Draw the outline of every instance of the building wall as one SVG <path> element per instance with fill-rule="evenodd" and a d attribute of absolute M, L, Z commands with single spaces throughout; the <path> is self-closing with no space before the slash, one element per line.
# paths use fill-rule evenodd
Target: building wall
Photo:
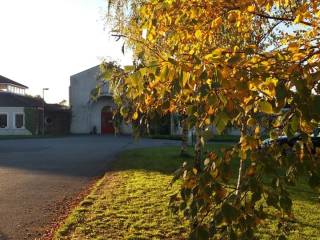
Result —
<path fill-rule="evenodd" d="M 131 135 L 133 133 L 132 124 L 128 124 L 123 121 L 121 124 L 120 128 L 121 134 L 127 135 Z"/>
<path fill-rule="evenodd" d="M 97 66 L 87 70 L 71 76 L 70 79 L 70 103 L 71 107 L 87 107 L 90 100 L 91 91 L 96 88 L 96 87 L 98 83 L 97 79 L 99 75 L 99 67 Z"/>
<path fill-rule="evenodd" d="M 70 132 L 70 112 L 67 110 L 51 110 L 50 110 L 45 111 L 45 132 L 46 134 L 55 135 L 62 135 L 69 134 Z"/>
<path fill-rule="evenodd" d="M 113 98 L 101 98 L 97 100 L 90 102 L 85 105 L 80 106 L 74 105 L 72 106 L 72 110 L 71 133 L 78 134 L 87 134 L 93 132 L 93 128 L 95 127 L 99 135 L 101 132 L 101 113 L 102 109 L 106 106 L 111 106 L 109 107 L 114 108 L 114 103 L 112 99 Z"/>
<path fill-rule="evenodd" d="M 71 118 L 71 133 L 81 134 L 90 133 L 93 127 L 91 123 L 91 117 L 92 106 L 90 96 L 91 96 L 91 92 L 97 85 L 97 79 L 99 74 L 99 70 L 98 66 L 96 66 L 87 70 L 74 75 L 70 77 L 70 104 L 72 113 Z"/>
<path fill-rule="evenodd" d="M 99 134 L 101 133 L 101 111 L 105 106 L 109 106 L 114 109 L 114 102 L 110 93 L 106 85 L 102 90 L 102 96 L 95 100 L 91 98 L 92 89 L 93 91 L 101 82 L 97 80 L 99 75 L 99 66 L 94 67 L 74 75 L 70 77 L 70 90 L 69 88 L 70 96 L 70 104 L 72 113 L 71 118 L 71 133 L 78 134 L 87 134 L 93 132 L 94 126 Z M 121 127 L 120 132 L 128 134 L 132 132 L 129 126 L 123 125 L 123 130 Z"/>
<path fill-rule="evenodd" d="M 0 135 L 31 135 L 31 132 L 26 129 L 25 126 L 27 124 L 24 124 L 24 127 L 19 129 L 15 127 L 15 117 L 14 117 L 16 113 L 23 114 L 24 114 L 24 108 L 22 107 L 0 107 L 0 113 L 6 113 L 7 115 L 7 128 L 0 128 Z M 24 120 L 25 122 L 25 118 L 24 116 Z"/>

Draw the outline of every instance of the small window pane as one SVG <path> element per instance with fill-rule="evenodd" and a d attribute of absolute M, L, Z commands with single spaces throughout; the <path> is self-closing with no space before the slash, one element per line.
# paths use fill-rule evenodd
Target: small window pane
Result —
<path fill-rule="evenodd" d="M 0 128 L 6 128 L 7 126 L 7 115 L 5 114 L 0 114 Z"/>
<path fill-rule="evenodd" d="M 16 128 L 22 128 L 24 125 L 24 115 L 22 114 L 16 114 L 15 119 L 15 124 Z"/>

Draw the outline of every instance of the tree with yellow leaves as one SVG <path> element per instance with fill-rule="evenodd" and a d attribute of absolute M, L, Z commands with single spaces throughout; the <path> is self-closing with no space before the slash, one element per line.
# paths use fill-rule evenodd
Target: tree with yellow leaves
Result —
<path fill-rule="evenodd" d="M 193 165 L 183 164 L 177 177 L 183 180 L 181 191 L 172 197 L 172 208 L 178 207 L 191 222 L 191 239 L 255 239 L 255 230 L 265 217 L 264 204 L 275 207 L 284 216 L 292 218 L 292 203 L 287 186 L 295 183 L 299 176 L 307 175 L 311 187 L 318 188 L 320 184 L 320 153 L 313 154 L 313 147 L 309 136 L 314 128 L 320 123 L 320 1 L 314 0 L 167 0 L 149 0 L 145 1 L 110 1 L 110 15 L 116 36 L 124 39 L 126 45 L 134 51 L 134 65 L 112 73 L 110 81 L 120 113 L 126 120 L 144 123 L 155 112 L 164 114 L 175 113 L 185 116 L 189 128 L 194 128 L 198 137 L 195 160 Z M 241 137 L 238 144 L 219 153 L 201 151 L 209 128 L 213 126 L 221 133 L 228 124 L 241 129 Z M 267 147 L 262 147 L 261 131 L 271 120 L 271 127 L 265 129 L 273 140 L 283 133 L 290 137 L 298 131 L 302 137 L 293 147 L 294 151 L 287 151 L 285 145 L 272 144 Z M 238 171 L 233 173 L 231 165 L 234 160 L 238 162 Z M 279 234 L 279 239 L 285 239 L 284 234 Z M 237 178 L 235 186 L 229 183 Z M 105 67 L 106 73 L 110 73 L 109 68 Z"/>

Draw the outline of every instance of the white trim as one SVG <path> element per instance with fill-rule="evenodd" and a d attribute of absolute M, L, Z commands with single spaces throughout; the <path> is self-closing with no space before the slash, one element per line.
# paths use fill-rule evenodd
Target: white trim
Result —
<path fill-rule="evenodd" d="M 28 87 L 23 85 L 24 86 L 22 86 L 15 84 L 11 83 L 7 83 L 7 85 L 13 86 L 20 89 L 25 89 L 23 90 L 28 89 Z M 4 84 L 5 84 L 5 83 L 4 82 Z"/>
<path fill-rule="evenodd" d="M 9 127 L 9 113 L 7 112 L 0 112 L 0 115 L 6 115 L 7 119 L 7 125 L 5 128 L 1 128 L 0 126 L 0 129 L 8 129 Z"/>
<path fill-rule="evenodd" d="M 25 116 L 24 112 L 13 112 L 13 129 L 25 129 Z M 21 128 L 17 128 L 16 125 L 16 115 L 23 115 L 23 126 Z"/>

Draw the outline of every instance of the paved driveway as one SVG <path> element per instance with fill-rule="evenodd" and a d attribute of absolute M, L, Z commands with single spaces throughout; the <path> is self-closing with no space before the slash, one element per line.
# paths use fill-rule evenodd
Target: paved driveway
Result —
<path fill-rule="evenodd" d="M 34 239 L 42 235 L 46 226 L 51 223 L 57 214 L 55 213 L 56 205 L 69 199 L 76 195 L 96 177 L 102 175 L 108 167 L 110 161 L 114 159 L 115 154 L 127 148 L 169 145 L 178 144 L 174 141 L 142 139 L 135 143 L 131 137 L 116 137 L 80 136 L 78 137 L 72 137 L 45 139 L 0 140 L 0 240 L 7 239 L 13 240 Z"/>

